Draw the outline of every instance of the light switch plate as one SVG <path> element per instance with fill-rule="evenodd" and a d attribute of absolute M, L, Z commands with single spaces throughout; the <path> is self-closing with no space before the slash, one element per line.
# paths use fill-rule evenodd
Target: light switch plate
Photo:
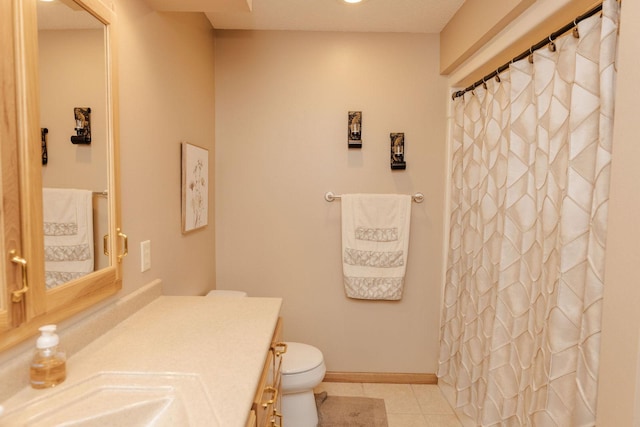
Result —
<path fill-rule="evenodd" d="M 151 268 L 151 244 L 150 240 L 141 242 L 141 272 L 145 272 Z"/>

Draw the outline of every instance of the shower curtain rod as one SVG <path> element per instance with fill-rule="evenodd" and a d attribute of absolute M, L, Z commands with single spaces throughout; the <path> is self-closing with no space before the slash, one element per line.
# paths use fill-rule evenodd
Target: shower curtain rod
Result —
<path fill-rule="evenodd" d="M 523 52 L 498 68 L 494 71 L 486 75 L 481 79 L 464 89 L 452 93 L 452 100 L 455 100 L 455 98 L 463 96 L 465 93 L 473 90 L 480 85 L 486 85 L 486 81 L 494 77 L 500 82 L 499 74 L 509 68 L 510 64 L 523 59 L 533 54 L 533 52 L 542 48 L 553 42 L 557 38 L 567 32 L 577 27 L 578 23 L 594 15 L 602 10 L 602 3 L 599 4 L 582 15 L 579 16 L 571 22 L 554 32 L 547 38 L 535 44 L 529 49 Z"/>

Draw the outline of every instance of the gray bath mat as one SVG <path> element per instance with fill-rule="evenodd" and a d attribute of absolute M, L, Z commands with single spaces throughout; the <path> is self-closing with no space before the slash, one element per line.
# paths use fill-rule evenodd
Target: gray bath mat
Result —
<path fill-rule="evenodd" d="M 326 392 L 315 395 L 319 421 L 319 427 L 388 427 L 385 405 L 383 399 L 360 397 L 328 396 Z"/>

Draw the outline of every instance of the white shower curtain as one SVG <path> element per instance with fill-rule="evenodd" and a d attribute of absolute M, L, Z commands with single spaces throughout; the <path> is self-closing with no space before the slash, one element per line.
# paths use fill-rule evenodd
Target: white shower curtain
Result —
<path fill-rule="evenodd" d="M 615 0 L 605 0 L 602 16 L 596 15 L 579 23 L 579 39 L 570 33 L 555 40 L 556 52 L 544 48 L 535 52 L 533 64 L 526 59 L 512 64 L 500 77 L 455 100 L 452 139 L 451 228 L 441 330 L 438 382 L 467 426 L 595 426 L 606 226 L 611 152 L 616 49 L 619 6 Z"/>

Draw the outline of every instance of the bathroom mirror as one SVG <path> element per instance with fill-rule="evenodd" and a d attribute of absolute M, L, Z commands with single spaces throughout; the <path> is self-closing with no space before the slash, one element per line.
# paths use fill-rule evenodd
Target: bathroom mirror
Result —
<path fill-rule="evenodd" d="M 9 68 L 13 74 L 2 76 L 9 84 L 4 87 L 15 87 L 15 94 L 3 93 L 3 111 L 16 119 L 1 134 L 12 137 L 6 144 L 15 146 L 15 153 L 2 147 L 17 160 L 10 162 L 8 156 L 1 157 L 3 194 L 17 199 L 18 219 L 4 217 L 3 242 L 0 252 L 4 252 L 3 291 L 0 301 L 0 351 L 36 333 L 39 326 L 48 323 L 56 323 L 112 295 L 121 288 L 121 262 L 127 251 L 126 237 L 120 228 L 117 120 L 114 50 L 111 43 L 115 30 L 115 12 L 100 0 L 6 0 L 0 20 L 0 25 L 10 38 L 2 46 L 3 59 L 14 54 Z M 90 108 L 91 139 L 75 145 L 70 137 L 78 135 L 78 109 L 87 116 Z M 57 191 L 51 199 L 60 212 L 56 218 L 44 207 L 47 190 Z M 48 272 L 51 258 L 61 263 L 52 280 Z M 83 193 L 83 205 L 79 201 L 75 192 Z M 7 230 L 18 231 L 8 236 Z M 73 204 L 65 198 L 72 197 Z"/>

